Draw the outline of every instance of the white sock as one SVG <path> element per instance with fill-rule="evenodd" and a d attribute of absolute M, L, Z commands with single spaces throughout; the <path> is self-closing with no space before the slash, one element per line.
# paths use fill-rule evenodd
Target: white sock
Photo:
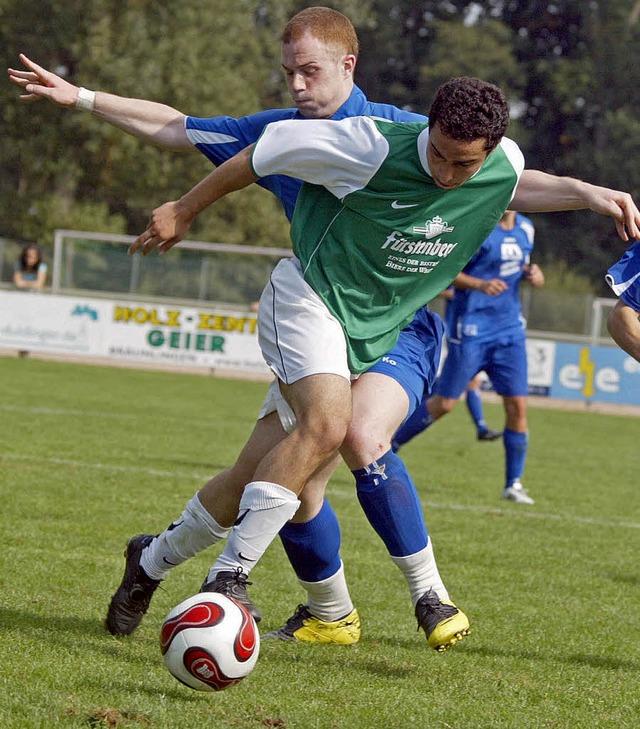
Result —
<path fill-rule="evenodd" d="M 256 481 L 246 485 L 240 504 L 238 520 L 232 529 L 225 548 L 209 571 L 209 580 L 213 579 L 219 571 L 228 570 L 235 571 L 239 566 L 247 575 L 262 556 L 285 523 L 293 517 L 300 504 L 295 493 L 288 489 L 275 483 Z"/>
<path fill-rule="evenodd" d="M 319 582 L 306 582 L 299 579 L 299 583 L 307 592 L 307 605 L 312 615 L 325 622 L 335 622 L 347 616 L 354 608 L 350 596 L 345 577 L 343 564 L 341 563 L 340 569 L 333 575 Z"/>
<path fill-rule="evenodd" d="M 163 579 L 173 567 L 179 565 L 203 550 L 227 536 L 231 529 L 220 526 L 212 515 L 205 509 L 196 493 L 187 504 L 182 516 L 159 535 L 143 550 L 140 560 L 140 564 L 149 577 L 153 579 Z"/>
<path fill-rule="evenodd" d="M 405 576 L 409 587 L 413 606 L 429 589 L 433 589 L 440 599 L 449 600 L 448 593 L 443 583 L 438 570 L 433 551 L 432 541 L 430 537 L 427 546 L 421 551 L 408 556 L 391 558 Z"/>

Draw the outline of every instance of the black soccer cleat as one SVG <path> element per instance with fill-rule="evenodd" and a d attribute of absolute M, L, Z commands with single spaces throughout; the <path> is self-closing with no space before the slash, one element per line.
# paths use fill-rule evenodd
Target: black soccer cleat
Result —
<path fill-rule="evenodd" d="M 260 611 L 250 600 L 247 593 L 247 586 L 252 584 L 247 578 L 241 567 L 237 567 L 235 571 L 220 571 L 212 580 L 205 580 L 199 592 L 213 592 L 222 594 L 240 603 L 246 607 L 254 619 L 256 623 L 260 622 L 262 617 Z"/>
<path fill-rule="evenodd" d="M 438 652 L 442 652 L 453 646 L 469 634 L 469 621 L 466 615 L 461 611 L 449 600 L 441 600 L 433 589 L 429 589 L 418 601 L 415 607 L 415 615 L 418 622 L 418 629 L 422 628 L 426 635 L 428 644 Z"/>
<path fill-rule="evenodd" d="M 504 434 L 500 431 L 496 431 L 490 428 L 487 428 L 482 431 L 478 432 L 477 437 L 478 441 L 493 441 L 499 439 Z"/>
<path fill-rule="evenodd" d="M 153 594 L 161 581 L 149 578 L 140 565 L 140 559 L 143 549 L 154 539 L 155 535 L 140 534 L 130 539 L 124 553 L 126 561 L 124 575 L 119 587 L 111 599 L 106 618 L 106 627 L 112 635 L 130 635 L 137 627 L 148 609 Z"/>

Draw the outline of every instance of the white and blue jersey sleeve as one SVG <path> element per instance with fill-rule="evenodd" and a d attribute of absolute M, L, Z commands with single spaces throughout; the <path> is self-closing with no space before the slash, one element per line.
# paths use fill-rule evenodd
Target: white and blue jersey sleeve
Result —
<path fill-rule="evenodd" d="M 243 149 L 257 141 L 266 126 L 272 122 L 296 118 L 297 109 L 286 109 L 262 112 L 237 119 L 225 116 L 209 118 L 186 117 L 185 129 L 190 142 L 215 165 L 218 166 L 234 156 Z M 273 193 L 281 203 L 289 220 L 291 219 L 301 184 L 301 181 L 281 176 L 266 177 L 258 181 L 259 185 Z"/>
<path fill-rule="evenodd" d="M 640 312 L 640 240 L 627 250 L 620 260 L 610 267 L 605 277 L 606 281 L 616 295 L 625 304 L 635 311 Z"/>
<path fill-rule="evenodd" d="M 255 146 L 251 161 L 255 174 L 261 178 L 268 175 L 283 174 L 299 178 L 307 182 L 323 186 L 339 199 L 357 190 L 363 189 L 379 169 L 389 152 L 389 144 L 372 119 L 367 117 L 351 117 L 340 120 L 308 120 L 303 126 L 296 121 L 285 121 L 269 125 Z"/>
<path fill-rule="evenodd" d="M 267 125 L 273 122 L 294 119 L 303 121 L 307 120 L 294 108 L 270 110 L 239 118 L 223 116 L 208 118 L 187 117 L 185 124 L 186 133 L 192 144 L 216 166 L 221 164 L 259 139 Z M 395 121 L 416 121 L 423 122 L 427 120 L 425 116 L 402 110 L 390 105 L 369 102 L 359 87 L 355 87 L 347 100 L 331 118 L 335 120 L 359 116 L 366 116 Z M 289 220 L 291 220 L 301 184 L 300 180 L 283 175 L 269 175 L 259 180 L 257 184 L 273 193 L 280 201 Z"/>

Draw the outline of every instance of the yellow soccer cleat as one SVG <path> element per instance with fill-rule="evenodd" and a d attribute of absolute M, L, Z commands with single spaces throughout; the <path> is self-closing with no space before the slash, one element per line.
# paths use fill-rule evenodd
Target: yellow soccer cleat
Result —
<path fill-rule="evenodd" d="M 466 615 L 451 602 L 447 600 L 441 600 L 431 588 L 418 601 L 415 607 L 415 613 L 418 623 L 418 629 L 422 628 L 425 632 L 428 644 L 439 652 L 443 652 L 457 643 L 470 633 L 469 626 L 469 621 Z"/>
<path fill-rule="evenodd" d="M 351 645 L 357 643 L 361 635 L 360 620 L 358 613 L 355 607 L 346 617 L 334 622 L 325 622 L 312 615 L 307 606 L 299 605 L 295 612 L 280 629 L 273 631 L 262 636 L 263 639 L 277 639 L 283 641 L 295 641 L 342 645 Z"/>

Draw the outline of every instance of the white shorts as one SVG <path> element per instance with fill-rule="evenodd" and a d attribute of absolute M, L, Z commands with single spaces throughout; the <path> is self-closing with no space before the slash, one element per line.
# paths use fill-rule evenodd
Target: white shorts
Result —
<path fill-rule="evenodd" d="M 348 367 L 346 341 L 342 327 L 313 289 L 304 280 L 299 262 L 296 258 L 282 259 L 274 269 L 261 297 L 258 312 L 258 327 L 259 343 L 265 360 L 278 379 L 272 382 L 258 417 L 260 419 L 273 412 L 277 412 L 281 423 L 286 432 L 290 432 L 296 428 L 296 416 L 280 392 L 278 380 L 291 384 L 307 376 L 317 374 L 335 374 L 350 381 L 352 377 Z"/>
<path fill-rule="evenodd" d="M 351 374 L 348 366 L 346 340 L 342 327 L 320 298 L 304 279 L 299 261 L 295 258 L 288 258 L 280 261 L 273 271 L 260 299 L 258 315 L 258 336 L 262 354 L 267 364 L 278 378 L 287 384 L 291 384 L 305 377 L 315 374 L 335 374 L 351 381 Z"/>

